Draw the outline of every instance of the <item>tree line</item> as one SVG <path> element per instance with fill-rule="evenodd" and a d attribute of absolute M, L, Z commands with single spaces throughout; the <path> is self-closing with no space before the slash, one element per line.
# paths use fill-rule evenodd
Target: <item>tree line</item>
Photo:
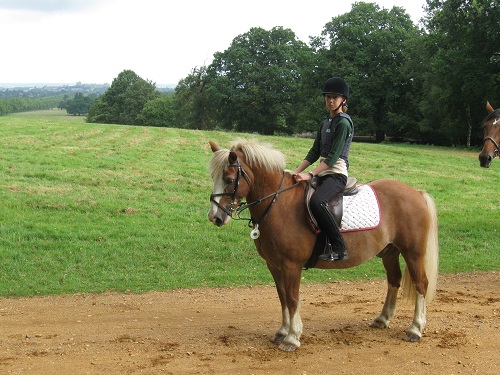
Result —
<path fill-rule="evenodd" d="M 299 42 L 292 30 L 276 27 L 269 31 L 257 28 L 235 38 L 225 52 L 217 52 L 210 66 L 197 68 L 177 85 L 174 103 L 176 125 L 190 128 L 252 131 L 267 134 L 294 134 L 316 130 L 321 119 L 326 113 L 319 91 L 324 80 L 332 76 L 342 76 L 350 85 L 349 113 L 354 117 L 356 135 L 389 136 L 442 145 L 461 145 L 480 144 L 482 140 L 481 122 L 485 115 L 486 99 L 500 107 L 500 26 L 500 2 L 486 0 L 427 0 L 426 14 L 420 26 L 415 26 L 403 8 L 382 9 L 375 3 L 356 2 L 348 13 L 335 17 L 324 26 L 321 35 L 312 38 L 309 45 Z"/>
<path fill-rule="evenodd" d="M 74 94 L 76 98 L 85 96 L 85 101 L 90 101 L 94 98 L 103 93 L 109 88 L 109 84 L 83 84 L 79 82 L 72 86 L 67 85 L 63 86 L 22 87 L 4 88 L 0 88 L 0 116 L 20 112 L 49 109 L 58 107 L 66 110 L 65 103 L 74 99 L 70 99 L 70 95 Z"/>
<path fill-rule="evenodd" d="M 326 112 L 320 91 L 323 81 L 332 76 L 342 76 L 350 85 L 349 112 L 354 119 L 356 135 L 376 136 L 380 140 L 387 136 L 403 140 L 412 140 L 439 145 L 479 145 L 482 141 L 481 123 L 486 114 L 484 105 L 488 99 L 496 108 L 500 106 L 500 30 L 500 3 L 495 0 L 427 0 L 424 19 L 416 26 L 402 7 L 381 8 L 375 3 L 355 2 L 349 12 L 333 18 L 324 27 L 320 35 L 311 37 L 308 44 L 300 41 L 292 30 L 280 26 L 269 30 L 254 28 L 236 37 L 225 51 L 215 53 L 209 66 L 194 67 L 188 76 L 179 81 L 173 93 L 160 92 L 154 83 L 143 79 L 130 70 L 123 71 L 114 80 L 106 92 L 91 101 L 88 109 L 87 122 L 174 127 L 192 129 L 237 131 L 289 135 L 315 132 Z"/>
<path fill-rule="evenodd" d="M 58 104 L 60 102 L 60 98 L 56 97 L 46 97 L 42 98 L 14 98 L 4 99 L 0 100 L 0 116 L 5 115 L 12 113 L 24 112 L 38 110 L 42 110 L 46 109 L 55 108 Z"/>

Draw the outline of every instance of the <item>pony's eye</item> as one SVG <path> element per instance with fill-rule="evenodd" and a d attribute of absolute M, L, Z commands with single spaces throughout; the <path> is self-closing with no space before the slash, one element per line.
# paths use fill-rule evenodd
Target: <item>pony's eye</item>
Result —
<path fill-rule="evenodd" d="M 225 185 L 229 185 L 231 184 L 235 181 L 234 180 L 233 178 L 226 178 L 225 183 L 227 184 Z"/>

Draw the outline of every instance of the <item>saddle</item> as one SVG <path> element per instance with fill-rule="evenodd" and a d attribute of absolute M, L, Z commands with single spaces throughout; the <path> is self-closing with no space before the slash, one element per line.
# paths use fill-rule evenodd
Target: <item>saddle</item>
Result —
<path fill-rule="evenodd" d="M 328 208 L 339 228 L 341 223 L 343 214 L 343 196 L 351 196 L 358 193 L 357 179 L 352 177 L 348 177 L 346 185 L 343 191 L 332 197 L 328 202 Z M 318 178 L 314 177 L 307 186 L 305 193 L 305 202 L 308 222 L 312 231 L 316 234 L 320 233 L 320 230 L 316 220 L 313 215 L 310 208 L 310 200 L 315 191 L 318 182 Z"/>

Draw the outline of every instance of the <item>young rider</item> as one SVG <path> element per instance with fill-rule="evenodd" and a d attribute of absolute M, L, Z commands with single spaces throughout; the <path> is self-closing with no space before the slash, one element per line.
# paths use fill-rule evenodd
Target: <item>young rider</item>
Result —
<path fill-rule="evenodd" d="M 313 145 L 302 162 L 293 173 L 296 181 L 309 180 L 318 175 L 318 185 L 310 201 L 310 207 L 321 231 L 327 235 L 331 244 L 331 251 L 321 255 L 318 259 L 334 261 L 348 258 L 344 242 L 338 227 L 327 207 L 330 199 L 344 189 L 347 181 L 349 164 L 348 157 L 353 136 L 354 128 L 350 116 L 345 113 L 347 109 L 347 102 L 349 95 L 349 87 L 343 79 L 338 77 L 333 77 L 325 81 L 322 92 L 329 115 L 322 123 L 316 135 Z M 319 158 L 321 162 L 308 173 L 302 173 L 306 168 L 315 163 Z"/>

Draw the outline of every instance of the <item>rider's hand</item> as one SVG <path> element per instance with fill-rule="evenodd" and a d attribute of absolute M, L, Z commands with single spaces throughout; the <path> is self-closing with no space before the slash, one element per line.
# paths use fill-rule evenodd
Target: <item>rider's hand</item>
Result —
<path fill-rule="evenodd" d="M 313 178 L 312 177 L 309 173 L 295 173 L 297 174 L 293 174 L 293 176 L 296 182 L 305 181 L 307 181 Z"/>

